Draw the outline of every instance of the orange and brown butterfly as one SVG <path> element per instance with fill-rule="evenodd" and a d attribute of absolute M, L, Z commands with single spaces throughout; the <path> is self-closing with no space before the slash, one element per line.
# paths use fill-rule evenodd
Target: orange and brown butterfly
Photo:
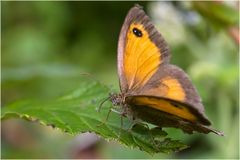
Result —
<path fill-rule="evenodd" d="M 121 93 L 119 94 L 111 94 L 109 98 L 113 104 L 120 106 L 124 110 L 123 114 L 130 114 L 135 118 L 137 118 L 160 127 L 173 127 L 182 129 L 185 132 L 190 134 L 194 131 L 205 133 L 213 132 L 219 135 L 223 135 L 224 134 L 209 127 L 210 123 L 204 112 L 204 108 L 199 95 L 185 72 L 175 65 L 169 64 L 170 54 L 168 46 L 162 36 L 153 25 L 148 17 L 139 5 L 136 5 L 128 12 L 121 30 L 118 45 L 118 71 Z"/>

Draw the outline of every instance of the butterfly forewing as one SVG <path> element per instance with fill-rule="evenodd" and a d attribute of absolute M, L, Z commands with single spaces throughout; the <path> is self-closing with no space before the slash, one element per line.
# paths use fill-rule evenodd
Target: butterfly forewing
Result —
<path fill-rule="evenodd" d="M 160 65 L 169 61 L 169 55 L 168 48 L 164 40 L 160 34 L 155 28 L 151 22 L 148 16 L 146 16 L 143 10 L 136 6 L 129 11 L 129 12 L 125 20 L 120 34 L 118 46 L 118 70 L 120 82 L 121 91 L 125 93 L 128 92 L 133 91 L 144 86 L 147 82 L 153 75 L 158 69 Z"/>

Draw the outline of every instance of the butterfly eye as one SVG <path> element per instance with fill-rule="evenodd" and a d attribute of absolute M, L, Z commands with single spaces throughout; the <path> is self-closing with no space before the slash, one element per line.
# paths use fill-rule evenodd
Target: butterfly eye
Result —
<path fill-rule="evenodd" d="M 132 30 L 134 34 L 138 37 L 142 37 L 142 33 L 141 30 L 137 29 L 138 28 L 133 28 L 133 30 Z"/>

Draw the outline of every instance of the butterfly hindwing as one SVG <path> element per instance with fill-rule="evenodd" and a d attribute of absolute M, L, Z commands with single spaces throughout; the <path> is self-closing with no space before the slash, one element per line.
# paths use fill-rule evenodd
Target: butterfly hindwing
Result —
<path fill-rule="evenodd" d="M 206 125 L 211 125 L 204 113 L 204 108 L 202 104 L 201 99 L 197 92 L 195 88 L 192 84 L 186 73 L 178 67 L 170 64 L 166 64 L 161 66 L 158 71 L 154 74 L 145 86 L 131 94 L 131 96 L 136 96 L 134 101 L 140 105 L 146 105 L 160 110 L 180 117 L 194 122 L 199 122 Z"/>
<path fill-rule="evenodd" d="M 155 125 L 159 127 L 173 127 L 182 129 L 185 133 L 187 133 L 192 134 L 194 130 L 195 131 L 207 134 L 207 133 L 212 132 L 218 135 L 222 136 L 224 135 L 223 133 L 212 128 L 208 126 L 204 125 L 200 123 L 192 123 L 192 121 L 187 121 L 179 117 L 172 114 L 169 114 L 167 113 L 154 108 L 150 108 L 147 106 L 143 106 L 131 105 L 130 107 L 133 112 L 133 115 L 137 116 L 139 118 L 147 122 Z"/>

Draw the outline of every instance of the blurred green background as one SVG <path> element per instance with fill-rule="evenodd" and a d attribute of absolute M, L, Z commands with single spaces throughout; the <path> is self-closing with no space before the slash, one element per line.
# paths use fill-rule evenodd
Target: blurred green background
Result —
<path fill-rule="evenodd" d="M 85 134 L 75 137 L 51 128 L 34 123 L 16 119 L 12 119 L 1 122 L 1 158 L 239 158 L 239 128 L 238 61 L 239 31 L 237 27 L 239 22 L 239 10 L 237 1 L 225 2 L 139 2 L 167 41 L 171 49 L 172 57 L 171 62 L 181 67 L 188 73 L 203 99 L 207 116 L 213 123 L 213 127 L 224 132 L 226 136 L 221 138 L 213 134 L 205 135 L 199 134 L 187 135 L 176 129 L 166 129 L 172 138 L 179 139 L 192 147 L 181 152 L 167 155 L 163 154 L 150 155 L 136 149 L 130 149 L 115 142 L 107 142 L 90 134 Z M 118 89 L 118 79 L 116 63 L 118 35 L 127 12 L 136 2 L 1 2 L 1 33 L 2 39 L 1 56 L 1 102 L 3 107 L 12 102 L 23 99 L 37 99 L 42 101 L 60 96 L 78 87 L 81 74 L 88 73 L 103 83 Z"/>

